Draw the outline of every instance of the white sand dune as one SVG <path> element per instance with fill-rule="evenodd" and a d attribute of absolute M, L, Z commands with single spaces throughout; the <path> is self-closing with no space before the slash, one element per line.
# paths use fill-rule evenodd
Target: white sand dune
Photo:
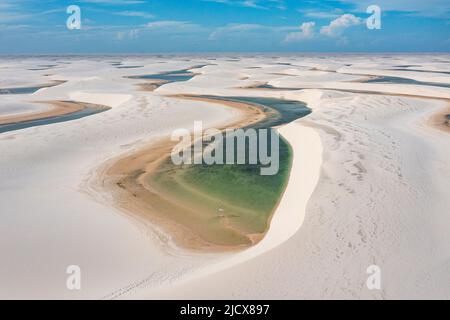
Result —
<path fill-rule="evenodd" d="M 47 104 L 33 103 L 23 101 L 19 101 L 15 98 L 11 99 L 6 98 L 0 99 L 2 105 L 0 111 L 0 119 L 3 117 L 40 113 L 52 109 L 52 106 Z"/>
<path fill-rule="evenodd" d="M 423 70 L 448 71 L 448 56 L 332 56 L 325 59 L 296 55 L 279 57 L 242 57 L 235 61 L 219 56 L 213 60 L 203 57 L 116 57 L 74 57 L 62 62 L 63 58 L 0 59 L 1 64 L 12 78 L 0 77 L 0 88 L 38 85 L 53 80 L 66 80 L 64 84 L 40 90 L 32 95 L 0 95 L 0 114 L 30 112 L 29 101 L 72 100 L 109 106 L 112 110 L 82 119 L 0 134 L 0 250 L 4 263 L 0 264 L 0 298 L 207 298 L 281 299 L 286 298 L 360 298 L 376 299 L 407 298 L 450 298 L 449 276 L 450 272 L 450 188 L 450 140 L 447 132 L 430 127 L 427 118 L 449 106 L 444 101 L 431 98 L 450 99 L 450 88 L 395 84 L 355 83 L 360 77 L 343 73 L 388 74 L 384 69 L 398 65 L 420 65 Z M 169 236 L 161 232 L 157 226 L 131 220 L 112 205 L 111 195 L 98 185 L 97 176 L 116 157 L 147 145 L 179 128 L 191 128 L 195 120 L 203 120 L 205 127 L 218 126 L 240 116 L 236 111 L 217 104 L 169 98 L 173 94 L 199 94 L 225 96 L 261 96 L 305 101 L 313 110 L 312 115 L 278 129 L 294 148 L 294 161 L 288 185 L 265 238 L 256 246 L 238 254 L 200 254 L 174 248 Z M 167 84 L 152 92 L 141 92 L 136 85 L 145 81 L 123 77 L 190 68 L 209 63 L 215 63 L 195 70 L 198 75 L 189 81 Z M 66 267 L 75 264 L 82 268 L 82 291 L 71 291 L 66 288 Z M 365 286 L 367 266 L 379 265 L 382 272 L 382 290 L 370 290 Z M 445 74 L 406 71 L 408 78 L 429 82 L 450 82 Z M 259 81 L 293 89 L 280 91 L 241 89 Z M 140 68 L 119 68 L 110 64 L 120 60 L 124 66 L 144 66 Z M 37 66 L 57 64 L 49 70 L 29 71 Z M 353 93 L 346 90 L 374 91 L 382 94 Z M 399 96 L 420 94 L 423 98 Z"/>
<path fill-rule="evenodd" d="M 320 168 L 322 161 L 322 147 L 319 135 L 312 129 L 307 127 L 303 127 L 294 122 L 279 129 L 280 134 L 289 141 L 295 155 L 288 185 L 280 203 L 274 215 L 267 233 L 262 241 L 253 247 L 242 252 L 220 259 L 186 276 L 175 285 L 171 284 L 159 287 L 146 293 L 141 298 L 151 298 L 156 299 L 163 298 L 162 294 L 167 290 L 172 291 L 178 291 L 181 285 L 189 286 L 192 281 L 201 281 L 206 277 L 214 277 L 217 273 L 239 265 L 248 261 L 273 249 L 287 241 L 299 230 L 304 220 L 308 201 L 317 184 L 320 174 Z M 177 297 L 183 297 L 180 293 Z M 307 148 L 308 152 L 303 151 Z"/>
<path fill-rule="evenodd" d="M 357 96 L 346 94 L 323 98 L 310 118 L 298 122 L 319 131 L 324 145 L 321 179 L 314 194 L 308 203 L 306 219 L 299 231 L 285 242 L 275 248 L 234 267 L 190 281 L 147 294 L 143 298 L 243 299 L 313 299 L 344 299 L 449 298 L 449 287 L 441 282 L 448 278 L 450 265 L 450 253 L 448 228 L 450 204 L 445 186 L 448 181 L 449 138 L 425 125 L 423 119 L 442 107 L 442 103 L 398 97 L 390 98 L 379 96 Z M 382 290 L 369 291 L 365 284 L 367 277 L 366 268 L 374 264 L 380 266 L 382 273 Z M 300 150 L 314 151 L 304 135 L 305 142 Z M 296 206 L 297 218 L 301 219 L 304 214 L 300 206 Z"/>

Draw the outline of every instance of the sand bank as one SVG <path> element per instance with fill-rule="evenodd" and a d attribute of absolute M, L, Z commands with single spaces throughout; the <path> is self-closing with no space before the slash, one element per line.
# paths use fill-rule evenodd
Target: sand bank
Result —
<path fill-rule="evenodd" d="M 180 298 L 187 293 L 188 288 L 196 288 L 201 291 L 190 297 L 195 299 L 199 298 L 208 299 L 206 295 L 202 294 L 205 283 L 219 276 L 222 271 L 235 268 L 241 264 L 246 263 L 273 250 L 287 241 L 297 233 L 301 227 L 306 216 L 308 202 L 318 184 L 321 171 L 323 146 L 319 135 L 313 127 L 309 127 L 303 119 L 278 128 L 279 133 L 288 141 L 293 151 L 293 160 L 287 187 L 271 220 L 270 226 L 262 241 L 250 248 L 207 266 L 192 273 L 181 281 L 173 285 L 160 287 L 139 296 L 142 299 L 155 299 Z M 214 299 L 221 296 L 216 294 L 219 288 L 209 291 L 214 295 L 208 298 Z M 231 297 L 226 294 L 221 297 Z"/>
<path fill-rule="evenodd" d="M 53 107 L 48 110 L 36 113 L 29 113 L 21 115 L 14 115 L 10 116 L 0 117 L 0 125 L 10 124 L 49 118 L 56 117 L 69 114 L 80 111 L 88 107 L 88 105 L 79 102 L 69 101 L 50 101 L 46 102 L 37 102 L 40 103 L 45 103 Z"/>
<path fill-rule="evenodd" d="M 154 92 L 138 92 L 132 81 L 123 80 L 134 70 L 111 68 L 104 58 L 63 58 L 71 62 L 54 70 L 54 78 L 69 80 L 67 84 L 41 90 L 34 94 L 33 100 L 52 101 L 69 100 L 106 105 L 115 108 L 97 116 L 50 126 L 42 126 L 0 136 L 0 195 L 3 205 L 0 217 L 0 247 L 5 261 L 0 266 L 0 298 L 112 298 L 141 296 L 145 298 L 300 299 L 349 299 L 450 298 L 448 281 L 450 242 L 449 225 L 449 134 L 430 127 L 426 122 L 429 117 L 443 109 L 444 103 L 435 100 L 377 94 L 361 94 L 370 91 L 449 98 L 448 89 L 410 85 L 348 83 L 348 77 L 337 78 L 324 74 L 310 78 L 309 86 L 323 90 L 295 90 L 302 85 L 302 65 L 312 65 L 325 70 L 337 70 L 347 64 L 381 70 L 389 66 L 413 64 L 442 71 L 448 70 L 449 56 L 332 56 L 322 59 L 312 56 L 284 57 L 297 69 L 299 77 L 274 78 L 273 72 L 283 72 L 284 66 L 271 67 L 274 58 L 257 56 L 230 63 L 220 57 L 192 80 L 165 85 Z M 124 215 L 122 209 L 98 182 L 95 175 L 101 164 L 139 151 L 178 128 L 189 126 L 196 118 L 215 126 L 236 113 L 216 104 L 166 98 L 163 93 L 226 96 L 259 96 L 306 101 L 314 111 L 309 117 L 295 123 L 314 132 L 296 130 L 292 140 L 284 133 L 294 149 L 294 162 L 287 188 L 277 211 L 265 239 L 252 248 L 237 253 L 213 254 L 168 250 L 167 237 L 145 221 L 134 221 L 138 216 Z M 11 61 L 7 59 L 1 62 L 11 67 L 2 69 L 1 87 L 23 87 L 48 82 L 37 73 L 23 71 L 37 61 Z M 143 73 L 152 74 L 181 69 L 204 62 L 204 58 L 140 57 L 131 62 L 129 58 L 116 58 L 130 65 L 144 65 Z M 312 163 L 320 169 L 320 178 L 309 200 L 302 199 L 301 195 L 310 191 L 301 189 L 308 176 L 298 181 L 298 187 L 292 184 L 307 164 L 301 162 L 322 152 L 320 159 Z M 83 290 L 67 291 L 65 268 L 72 264 L 81 265 L 83 274 Z M 367 267 L 373 264 L 380 266 L 382 273 L 382 290 L 367 290 Z M 279 86 L 295 88 L 285 91 L 235 90 L 251 83 L 268 83 Z M 23 95 L 2 95 L 4 106 L 20 105 Z M 285 223 L 277 223 L 276 218 L 288 212 L 292 214 Z M 294 139 L 303 140 L 304 146 L 296 149 Z M 293 197 L 283 206 L 283 201 L 291 192 Z M 305 212 L 301 203 L 296 200 L 307 201 Z M 294 169 L 298 160 L 303 168 Z"/>
<path fill-rule="evenodd" d="M 443 97 L 436 96 L 438 97 L 433 96 L 433 94 L 419 95 L 413 92 L 409 93 L 404 93 L 386 92 L 379 89 L 372 91 L 341 89 L 335 89 L 331 88 L 328 90 L 334 90 L 342 92 L 346 92 L 360 94 L 378 95 L 387 96 L 407 97 L 412 98 L 433 100 L 446 102 L 446 106 L 439 111 L 432 115 L 427 123 L 431 126 L 438 129 L 446 132 L 450 132 L 450 118 L 449 120 L 450 112 L 450 99 Z M 245 87 L 239 87 L 238 89 L 260 90 L 263 91 L 285 91 L 287 92 L 295 90 L 299 91 L 304 89 L 279 88 L 271 86 L 267 83 L 262 83 L 250 85 Z M 312 90 L 326 90 L 318 87 L 317 88 L 305 89 L 309 91 Z M 352 81 L 356 83 L 362 83 L 358 80 L 359 81 Z"/>
<path fill-rule="evenodd" d="M 439 111 L 432 115 L 429 119 L 428 123 L 429 125 L 445 132 L 450 133 L 450 100 L 447 100 L 447 105 Z"/>
<path fill-rule="evenodd" d="M 30 87 L 10 87 L 0 88 L 0 95 L 4 94 L 8 95 L 13 94 L 27 94 L 34 93 L 42 89 L 47 88 L 53 87 L 57 86 L 66 82 L 67 81 L 54 81 L 51 83 L 43 84 Z"/>
<path fill-rule="evenodd" d="M 186 248 L 207 251 L 226 251 L 239 249 L 241 246 L 218 245 L 207 241 L 200 235 L 202 226 L 195 232 L 195 225 L 181 219 L 167 218 L 168 214 L 163 212 L 170 206 L 177 206 L 180 213 L 188 209 L 169 195 L 159 192 L 152 184 L 149 178 L 162 163 L 168 159 L 173 148 L 178 143 L 167 139 L 163 139 L 146 148 L 120 158 L 109 168 L 101 178 L 103 184 L 112 191 L 117 205 L 131 215 L 139 219 L 146 219 L 159 226 L 166 231 L 177 245 Z M 172 98 L 220 104 L 238 111 L 240 115 L 239 119 L 222 125 L 219 130 L 226 130 L 245 127 L 263 120 L 266 116 L 265 112 L 260 108 L 254 105 L 211 98 L 178 95 Z M 253 234 L 253 239 L 261 238 Z"/>
<path fill-rule="evenodd" d="M 260 244 L 213 267 L 207 268 L 179 284 L 155 290 L 140 297 L 153 299 L 180 298 L 187 294 L 194 299 L 276 299 L 348 298 L 387 299 L 392 298 L 445 297 L 449 295 L 448 287 L 439 283 L 448 272 L 448 235 L 445 228 L 450 223 L 445 209 L 450 205 L 443 192 L 449 173 L 444 160 L 448 154 L 448 140 L 442 133 L 421 124 L 441 105 L 438 101 L 396 96 L 342 94 L 312 90 L 299 93 L 297 97 L 311 101 L 315 112 L 309 117 L 289 126 L 306 126 L 306 132 L 292 131 L 291 137 L 303 141 L 304 145 L 294 150 L 294 164 L 313 154 L 324 154 L 317 158 L 312 157 L 311 165 L 316 166 L 318 183 L 311 197 L 304 199 L 307 204 L 304 222 L 295 197 L 286 202 L 288 210 L 292 210 L 292 215 L 280 229 L 279 239 L 285 242 L 272 241 L 266 250 L 254 251 L 270 239 L 270 231 Z M 367 277 L 366 269 L 373 264 L 379 265 L 383 273 L 383 290 L 369 291 L 365 285 Z M 284 199 L 292 191 L 297 198 L 309 192 L 300 188 L 305 181 L 312 181 L 305 177 L 296 188 L 291 188 L 296 171 L 294 166 Z M 294 223 L 303 222 L 301 229 L 295 230 Z M 314 145 L 324 145 L 315 153 Z M 285 229 L 290 231 L 283 237 L 280 232 Z M 283 215 L 278 210 L 274 219 Z M 308 168 L 308 160 L 300 169 Z M 276 220 L 270 225 L 276 230 Z M 309 129 L 313 135 L 308 138 Z"/>
<path fill-rule="evenodd" d="M 162 85 L 163 85 L 168 82 L 167 81 L 161 80 L 153 80 L 143 83 L 137 84 L 138 87 L 141 91 L 152 92 L 158 88 Z"/>

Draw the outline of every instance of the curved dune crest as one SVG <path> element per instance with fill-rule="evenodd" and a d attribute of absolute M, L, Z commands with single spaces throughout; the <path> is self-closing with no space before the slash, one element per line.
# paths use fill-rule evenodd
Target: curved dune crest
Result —
<path fill-rule="evenodd" d="M 248 166 L 241 172 L 237 166 L 217 166 L 208 172 L 215 178 L 222 179 L 225 173 L 234 177 L 240 177 L 240 185 L 233 184 L 233 180 L 227 181 L 219 180 L 231 190 L 245 187 L 248 182 L 247 188 L 256 192 L 264 192 L 264 189 L 249 183 L 264 183 L 266 188 L 270 188 L 278 191 L 263 193 L 265 197 L 258 200 L 267 202 L 266 207 L 259 207 L 260 212 L 253 208 L 255 200 L 248 200 L 233 196 L 234 202 L 229 201 L 230 194 L 209 193 L 212 187 L 210 179 L 208 188 L 202 188 L 191 175 L 184 179 L 184 175 L 199 174 L 198 170 L 208 170 L 204 166 L 192 167 L 175 166 L 167 160 L 175 143 L 166 139 L 157 144 L 120 159 L 108 169 L 106 174 L 102 179 L 115 196 L 117 205 L 134 215 L 138 215 L 165 227 L 177 243 L 185 247 L 210 251 L 221 250 L 245 249 L 248 245 L 258 243 L 267 231 L 279 201 L 279 197 L 277 183 L 282 187 L 281 194 L 285 187 L 284 177 L 289 174 L 291 158 L 287 145 L 283 147 L 285 152 L 281 154 L 282 169 L 274 176 L 261 177 L 259 169 L 255 170 Z M 246 128 L 256 125 L 290 121 L 306 114 L 306 110 L 301 109 L 298 102 L 298 111 L 286 110 L 293 102 L 278 100 L 262 101 L 260 106 L 242 98 L 227 99 L 222 97 L 214 97 L 176 96 L 175 98 L 209 102 L 224 105 L 238 110 L 242 115 L 242 119 L 237 122 L 222 126 L 222 130 L 233 128 Z M 261 217 L 264 217 L 264 228 L 261 230 Z M 222 213 L 216 211 L 218 206 L 222 208 Z M 255 213 L 258 220 L 252 223 Z M 170 189 L 166 189 L 165 184 L 170 184 Z M 273 103 L 272 107 L 263 104 Z M 223 191 L 223 187 L 219 185 L 218 189 Z M 258 199 L 258 194 L 251 197 Z M 241 199 L 240 204 L 236 199 Z"/>
<path fill-rule="evenodd" d="M 36 66 L 56 63 L 49 57 L 16 59 L 2 58 L 2 88 L 32 87 L 53 79 L 63 79 L 66 83 L 27 94 L 0 94 L 0 113 L 4 116 L 24 116 L 54 110 L 25 104 L 21 102 L 76 101 L 108 107 L 109 111 L 68 121 L 0 133 L 0 197 L 1 203 L 0 244 L 4 262 L 0 268 L 0 298 L 114 299 L 119 298 L 191 298 L 296 299 L 327 298 L 336 299 L 441 298 L 450 296 L 447 282 L 448 273 L 450 188 L 448 123 L 450 89 L 422 83 L 450 83 L 447 55 L 389 55 L 359 56 L 335 55 L 320 58 L 308 55 L 233 57 L 216 55 L 211 59 L 204 56 L 69 57 L 49 74 L 27 70 Z M 285 191 L 271 220 L 270 227 L 257 244 L 239 251 L 201 252 L 183 249 L 163 227 L 163 221 L 151 221 L 129 213 L 107 189 L 112 186 L 121 192 L 116 180 L 102 180 L 110 167 L 125 156 L 131 158 L 150 146 L 170 146 L 160 141 L 179 128 L 191 128 L 194 121 L 203 121 L 205 128 L 222 127 L 242 121 L 242 113 L 237 109 L 213 101 L 188 99 L 199 95 L 208 96 L 279 99 L 305 102 L 313 111 L 308 117 L 276 128 L 292 147 L 293 163 Z M 205 65 L 213 59 L 215 63 L 199 68 L 185 81 L 158 84 L 139 90 L 143 80 L 131 78 L 135 73 L 154 75 Z M 68 265 L 79 265 L 85 277 L 82 291 L 67 291 L 64 276 Z M 366 287 L 367 267 L 374 264 L 382 268 L 383 291 L 369 291 Z M 392 77 L 396 71 L 417 83 L 365 83 L 368 77 Z M 130 170 L 151 165 L 144 156 L 134 169 L 132 161 L 122 163 L 124 171 L 117 174 L 120 181 Z M 412 65 L 421 72 L 387 70 L 399 65 Z M 251 89 L 254 84 L 268 84 L 283 90 Z M 113 67 L 117 65 L 142 67 L 138 69 Z M 137 203 L 126 198 L 131 207 Z M 252 114 L 250 122 L 260 115 Z"/>

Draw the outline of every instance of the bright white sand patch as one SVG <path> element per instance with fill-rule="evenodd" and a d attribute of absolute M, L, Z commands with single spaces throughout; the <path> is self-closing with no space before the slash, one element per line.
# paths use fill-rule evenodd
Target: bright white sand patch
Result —
<path fill-rule="evenodd" d="M 2 117 L 19 115 L 39 113 L 45 111 L 50 110 L 55 107 L 48 104 L 35 103 L 23 102 L 18 102 L 14 101 L 10 102 L 6 99 L 2 99 L 0 96 L 0 118 Z"/>
<path fill-rule="evenodd" d="M 316 106 L 312 115 L 307 119 L 298 121 L 312 126 L 319 133 L 324 147 L 322 171 L 318 186 L 308 204 L 306 218 L 300 230 L 291 238 L 272 250 L 231 268 L 181 285 L 148 294 L 149 298 L 180 298 L 187 295 L 195 299 L 254 299 L 285 298 L 299 299 L 348 298 L 386 299 L 395 298 L 445 298 L 450 296 L 449 288 L 440 281 L 447 278 L 449 267 L 450 237 L 446 229 L 450 222 L 448 211 L 450 204 L 446 187 L 450 173 L 447 160 L 449 156 L 449 139 L 437 130 L 426 127 L 423 120 L 444 106 L 442 102 L 396 97 L 327 93 Z M 368 275 L 365 270 L 372 264 L 379 265 L 383 273 L 382 290 L 369 291 L 365 284 Z M 313 144 L 309 144 L 300 151 L 307 152 Z"/>
<path fill-rule="evenodd" d="M 30 112 L 27 101 L 73 100 L 111 106 L 110 111 L 77 120 L 0 134 L 0 250 L 3 262 L 0 266 L 0 298 L 245 298 L 249 299 L 316 298 L 450 298 L 448 279 L 450 265 L 449 140 L 446 133 L 428 127 L 425 119 L 446 106 L 444 101 L 393 96 L 388 94 L 422 95 L 431 98 L 450 98 L 450 89 L 426 86 L 348 82 L 360 78 L 340 72 L 390 75 L 384 70 L 400 65 L 421 65 L 413 68 L 448 71 L 448 55 L 424 56 L 332 56 L 322 59 L 311 55 L 278 57 L 177 57 L 98 57 L 1 59 L 0 88 L 38 85 L 53 80 L 67 80 L 64 84 L 40 90 L 32 95 L 13 95 L 1 97 L 3 114 Z M 113 207 L 110 195 L 95 184 L 96 173 L 109 160 L 147 145 L 181 127 L 190 128 L 195 120 L 204 120 L 204 127 L 215 126 L 235 118 L 236 112 L 219 105 L 167 98 L 173 94 L 199 94 L 225 96 L 259 96 L 305 101 L 314 111 L 309 117 L 279 129 L 294 148 L 294 162 L 288 186 L 265 239 L 257 246 L 234 256 L 201 255 L 171 248 L 170 237 L 157 232 L 158 228 L 133 221 Z M 200 74 L 189 81 L 165 85 L 152 93 L 138 91 L 137 84 L 145 81 L 124 77 L 184 69 L 207 63 L 214 63 L 195 71 Z M 82 267 L 82 291 L 69 291 L 66 287 L 66 267 L 73 264 Z M 378 264 L 382 271 L 382 291 L 369 291 L 365 286 L 367 266 Z M 306 90 L 265 91 L 240 88 L 259 82 L 294 88 L 313 88 Z M 446 75 L 406 71 L 410 79 L 449 83 Z M 125 65 L 143 65 L 136 69 L 120 69 L 111 65 L 117 59 Z M 344 90 L 372 91 L 385 94 L 370 95 L 348 92 Z M 29 71 L 43 66 L 58 64 L 45 70 Z"/>
<path fill-rule="evenodd" d="M 89 103 L 103 105 L 111 107 L 116 107 L 130 100 L 132 97 L 131 95 L 117 94 L 101 94 L 91 93 L 75 92 L 69 95 L 70 99 L 76 101 Z"/>
<path fill-rule="evenodd" d="M 215 273 L 237 266 L 242 263 L 246 262 L 275 248 L 291 238 L 300 228 L 304 220 L 308 201 L 316 186 L 319 179 L 321 163 L 322 163 L 322 147 L 319 135 L 312 129 L 294 122 L 278 129 L 281 135 L 290 143 L 293 153 L 293 162 L 287 188 L 274 214 L 268 231 L 263 240 L 255 246 L 245 251 L 201 269 L 194 273 L 172 288 L 157 288 L 154 292 L 148 293 L 140 298 L 150 298 L 157 299 L 162 298 L 166 290 L 183 292 L 184 286 L 189 287 L 192 281 L 200 280 L 204 277 L 214 277 Z"/>

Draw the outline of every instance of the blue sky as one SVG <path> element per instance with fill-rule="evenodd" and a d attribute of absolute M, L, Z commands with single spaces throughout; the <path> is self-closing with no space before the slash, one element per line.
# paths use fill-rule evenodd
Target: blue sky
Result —
<path fill-rule="evenodd" d="M 450 0 L 328 0 L 324 1 L 306 0 L 62 0 L 0 0 L 0 54 L 103 53 L 207 52 L 367 52 L 450 51 Z M 366 8 L 374 3 L 382 9 L 382 30 L 369 30 L 366 25 Z M 65 11 L 70 4 L 81 7 L 81 30 L 67 30 L 66 21 L 69 16 Z"/>

